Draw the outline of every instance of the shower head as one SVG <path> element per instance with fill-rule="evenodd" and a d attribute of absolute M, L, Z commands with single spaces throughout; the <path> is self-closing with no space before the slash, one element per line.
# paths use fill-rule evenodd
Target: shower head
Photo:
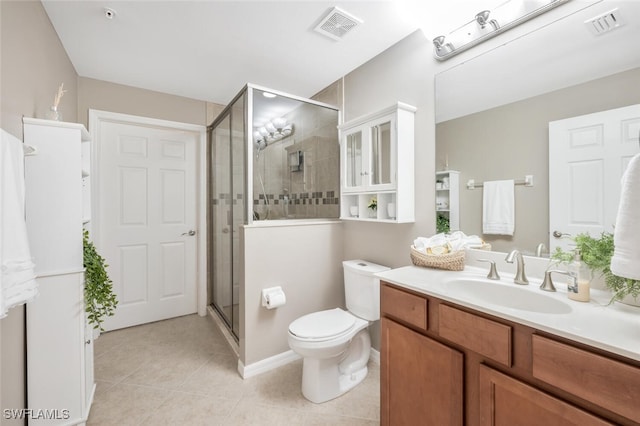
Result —
<path fill-rule="evenodd" d="M 265 140 L 263 139 L 258 139 L 260 140 L 256 140 L 254 144 L 254 147 L 256 151 L 256 158 L 259 158 L 260 152 L 264 149 L 266 148 L 267 144 Z"/>

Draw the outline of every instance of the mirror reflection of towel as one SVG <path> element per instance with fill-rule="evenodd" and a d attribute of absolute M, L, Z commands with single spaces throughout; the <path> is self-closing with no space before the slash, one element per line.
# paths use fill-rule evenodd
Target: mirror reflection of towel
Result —
<path fill-rule="evenodd" d="M 513 235 L 515 226 L 514 181 L 515 180 L 501 180 L 499 181 L 489 181 L 484 183 L 483 198 L 483 234 L 508 235 Z"/>
<path fill-rule="evenodd" d="M 622 180 L 622 186 L 619 206 L 614 231 L 614 241 L 615 249 L 611 261 L 610 268 L 614 275 L 626 278 L 640 280 L 640 165 L 640 154 L 636 154 L 630 161 Z"/>

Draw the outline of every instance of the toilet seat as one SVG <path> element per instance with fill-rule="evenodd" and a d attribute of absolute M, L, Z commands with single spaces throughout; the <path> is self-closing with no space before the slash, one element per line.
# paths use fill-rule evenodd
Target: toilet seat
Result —
<path fill-rule="evenodd" d="M 289 332 L 294 336 L 303 340 L 322 341 L 331 340 L 335 338 L 348 333 L 352 330 L 356 323 L 357 318 L 348 312 L 338 308 L 311 313 L 303 316 L 292 322 L 289 327 Z"/>

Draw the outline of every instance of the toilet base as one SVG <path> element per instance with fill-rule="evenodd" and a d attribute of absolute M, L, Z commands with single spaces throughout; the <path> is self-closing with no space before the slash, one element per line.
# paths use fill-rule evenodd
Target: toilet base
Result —
<path fill-rule="evenodd" d="M 314 403 L 322 403 L 338 397 L 342 395 L 363 381 L 368 373 L 367 365 L 371 347 L 368 329 L 363 329 L 352 340 L 347 351 L 341 357 L 320 359 L 306 356 L 303 360 L 302 393 L 305 398 Z"/>

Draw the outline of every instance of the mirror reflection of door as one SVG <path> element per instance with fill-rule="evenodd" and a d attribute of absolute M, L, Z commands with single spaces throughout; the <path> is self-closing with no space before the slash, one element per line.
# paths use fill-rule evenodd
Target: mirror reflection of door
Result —
<path fill-rule="evenodd" d="M 621 179 L 631 158 L 640 151 L 640 104 L 556 121 L 549 122 L 549 178 L 550 226 L 552 234 L 550 238 L 551 252 L 557 247 L 571 250 L 572 240 L 566 237 L 585 232 L 597 237 L 601 232 L 613 232 L 620 197 Z M 555 231 L 561 238 L 552 236 Z"/>

